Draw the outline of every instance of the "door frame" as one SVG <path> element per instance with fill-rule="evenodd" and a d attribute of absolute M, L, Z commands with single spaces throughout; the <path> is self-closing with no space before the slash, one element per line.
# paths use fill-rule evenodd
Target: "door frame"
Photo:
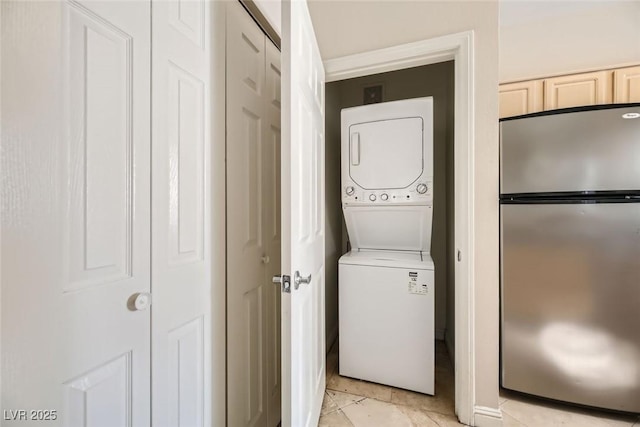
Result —
<path fill-rule="evenodd" d="M 474 125 L 475 121 L 474 98 L 475 89 L 474 48 L 474 31 L 467 31 L 444 36 L 341 57 L 324 61 L 327 83 L 358 77 L 454 60 L 455 85 L 454 136 L 455 248 L 459 255 L 455 270 L 455 410 L 461 422 L 471 425 L 483 419 L 483 424 L 501 423 L 501 412 L 497 409 L 475 406 L 475 309 L 474 278 L 475 274 L 474 253 L 474 211 L 475 201 L 474 188 L 475 142 Z"/>

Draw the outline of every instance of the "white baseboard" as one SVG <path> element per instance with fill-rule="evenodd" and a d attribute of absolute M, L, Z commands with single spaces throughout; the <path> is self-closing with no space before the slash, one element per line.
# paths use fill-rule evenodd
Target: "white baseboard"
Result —
<path fill-rule="evenodd" d="M 474 425 L 478 427 L 502 427 L 503 423 L 501 410 L 498 408 L 493 408 L 481 406 L 475 406 L 474 411 Z"/>
<path fill-rule="evenodd" d="M 326 345 L 326 353 L 328 353 L 336 340 L 338 336 L 338 324 L 336 321 L 336 324 L 329 330 L 326 340 L 327 338 Z"/>

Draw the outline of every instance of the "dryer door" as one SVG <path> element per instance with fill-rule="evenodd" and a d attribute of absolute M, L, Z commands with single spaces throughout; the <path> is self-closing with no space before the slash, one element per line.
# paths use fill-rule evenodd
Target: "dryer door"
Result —
<path fill-rule="evenodd" d="M 420 116 L 396 119 L 375 121 L 356 124 L 349 126 L 349 174 L 354 183 L 364 189 L 398 189 L 407 188 L 419 179 L 423 172 L 424 166 L 424 153 L 423 134 L 424 122 Z"/>

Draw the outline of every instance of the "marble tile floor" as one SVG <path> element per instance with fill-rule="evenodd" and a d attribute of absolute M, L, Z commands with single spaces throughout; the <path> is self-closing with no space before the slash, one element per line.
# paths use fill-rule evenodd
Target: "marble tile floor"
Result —
<path fill-rule="evenodd" d="M 463 426 L 457 420 L 454 410 L 454 380 L 453 367 L 443 341 L 436 341 L 436 396 L 431 396 L 364 381 L 338 376 L 338 356 L 337 345 L 334 345 L 327 357 L 327 385 L 319 423 L 320 427 L 437 427 Z M 622 415 L 566 406 L 524 396 L 503 390 L 500 399 L 504 427 L 552 427 L 556 426 L 571 427 L 640 427 L 640 417 L 636 415 Z"/>

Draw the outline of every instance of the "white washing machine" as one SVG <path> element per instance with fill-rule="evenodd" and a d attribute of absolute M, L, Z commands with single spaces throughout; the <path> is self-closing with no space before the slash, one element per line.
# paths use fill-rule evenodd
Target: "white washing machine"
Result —
<path fill-rule="evenodd" d="M 352 250 L 339 259 L 339 371 L 342 375 L 434 395 L 434 266 L 430 255 L 433 189 L 433 99 L 428 97 L 356 107 L 342 110 L 342 205 Z"/>
<path fill-rule="evenodd" d="M 350 251 L 341 258 L 339 266 L 340 285 L 339 292 L 339 375 L 375 382 L 428 394 L 434 394 L 434 265 L 430 257 L 419 252 L 361 251 Z"/>

